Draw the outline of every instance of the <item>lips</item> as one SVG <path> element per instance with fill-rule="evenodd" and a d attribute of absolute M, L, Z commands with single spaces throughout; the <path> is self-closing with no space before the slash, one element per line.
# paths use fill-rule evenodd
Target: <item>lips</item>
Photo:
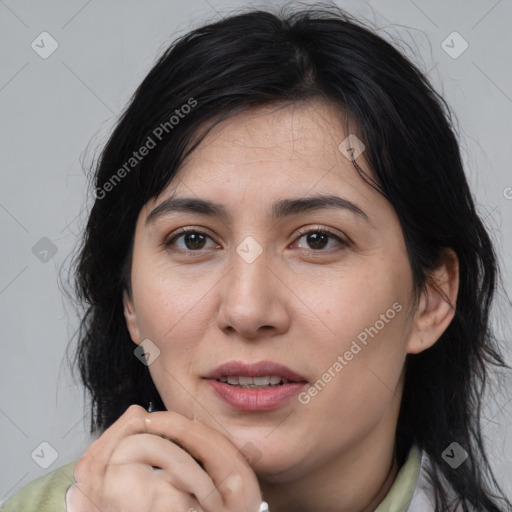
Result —
<path fill-rule="evenodd" d="M 290 398 L 299 394 L 301 389 L 307 384 L 307 379 L 285 366 L 269 361 L 264 361 L 256 363 L 246 363 L 233 361 L 221 365 L 211 372 L 205 377 L 213 390 L 216 396 L 231 407 L 244 412 L 261 412 L 273 410 L 283 406 L 288 402 Z"/>
<path fill-rule="evenodd" d="M 254 378 L 263 377 L 279 377 L 290 382 L 308 382 L 305 378 L 287 367 L 280 364 L 269 361 L 263 361 L 255 363 L 247 363 L 235 361 L 231 361 L 220 365 L 204 378 L 218 380 L 224 377 L 250 377 Z"/>

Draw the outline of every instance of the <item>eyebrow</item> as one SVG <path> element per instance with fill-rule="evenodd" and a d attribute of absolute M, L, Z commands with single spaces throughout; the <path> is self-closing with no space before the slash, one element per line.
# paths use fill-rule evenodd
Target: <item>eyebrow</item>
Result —
<path fill-rule="evenodd" d="M 371 221 L 367 215 L 360 207 L 348 200 L 334 195 L 317 195 L 299 198 L 282 199 L 274 203 L 272 207 L 272 219 L 277 220 L 294 215 L 315 211 L 338 209 L 346 210 L 361 218 L 372 225 Z M 196 198 L 180 198 L 172 197 L 165 200 L 149 213 L 144 224 L 154 223 L 160 217 L 176 212 L 184 212 L 197 214 L 209 217 L 217 217 L 225 221 L 230 220 L 230 215 L 223 205 L 212 201 Z"/>

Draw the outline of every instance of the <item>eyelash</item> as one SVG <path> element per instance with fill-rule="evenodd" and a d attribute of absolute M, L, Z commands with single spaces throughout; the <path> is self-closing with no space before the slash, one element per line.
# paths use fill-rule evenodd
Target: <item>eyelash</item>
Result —
<path fill-rule="evenodd" d="M 196 254 L 200 254 L 203 250 L 195 250 L 197 251 L 181 249 L 176 250 L 171 248 L 174 242 L 180 237 L 186 234 L 195 234 L 204 235 L 211 239 L 211 237 L 206 233 L 192 227 L 184 227 L 172 234 L 170 239 L 164 242 L 164 246 L 175 252 L 186 252 L 191 257 Z M 344 248 L 349 246 L 349 242 L 343 239 L 328 229 L 317 226 L 312 228 L 300 230 L 297 234 L 296 241 L 304 236 L 311 233 L 327 235 L 339 242 L 340 246 Z M 298 250 L 316 253 L 320 253 L 325 252 L 329 253 L 330 249 L 306 249 L 300 248 Z"/>

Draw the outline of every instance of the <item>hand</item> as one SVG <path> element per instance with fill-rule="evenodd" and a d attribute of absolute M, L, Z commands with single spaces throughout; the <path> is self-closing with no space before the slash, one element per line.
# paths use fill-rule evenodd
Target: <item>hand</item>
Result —
<path fill-rule="evenodd" d="M 75 467 L 74 474 L 77 483 L 71 486 L 66 495 L 67 512 L 258 512 L 262 499 L 257 477 L 249 464 L 238 455 L 239 449 L 222 434 L 199 422 L 172 411 L 165 411 L 149 413 L 139 405 L 133 405 L 96 440 Z"/>

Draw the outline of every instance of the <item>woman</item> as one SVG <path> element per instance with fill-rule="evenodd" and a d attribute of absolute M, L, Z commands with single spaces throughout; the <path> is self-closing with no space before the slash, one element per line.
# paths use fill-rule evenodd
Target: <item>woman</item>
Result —
<path fill-rule="evenodd" d="M 165 52 L 137 90 L 104 149 L 95 174 L 95 200 L 77 260 L 77 289 L 87 310 L 82 323 L 77 356 L 82 378 L 92 397 L 92 432 L 99 436 L 82 458 L 26 486 L 5 505 L 4 510 L 133 511 L 321 511 L 504 511 L 512 507 L 492 475 L 480 434 L 481 392 L 491 365 L 506 366 L 490 331 L 489 313 L 497 279 L 496 258 L 488 235 L 477 214 L 445 104 L 422 74 L 389 44 L 338 9 L 310 9 L 277 15 L 255 10 L 202 27 L 179 39 Z"/>

